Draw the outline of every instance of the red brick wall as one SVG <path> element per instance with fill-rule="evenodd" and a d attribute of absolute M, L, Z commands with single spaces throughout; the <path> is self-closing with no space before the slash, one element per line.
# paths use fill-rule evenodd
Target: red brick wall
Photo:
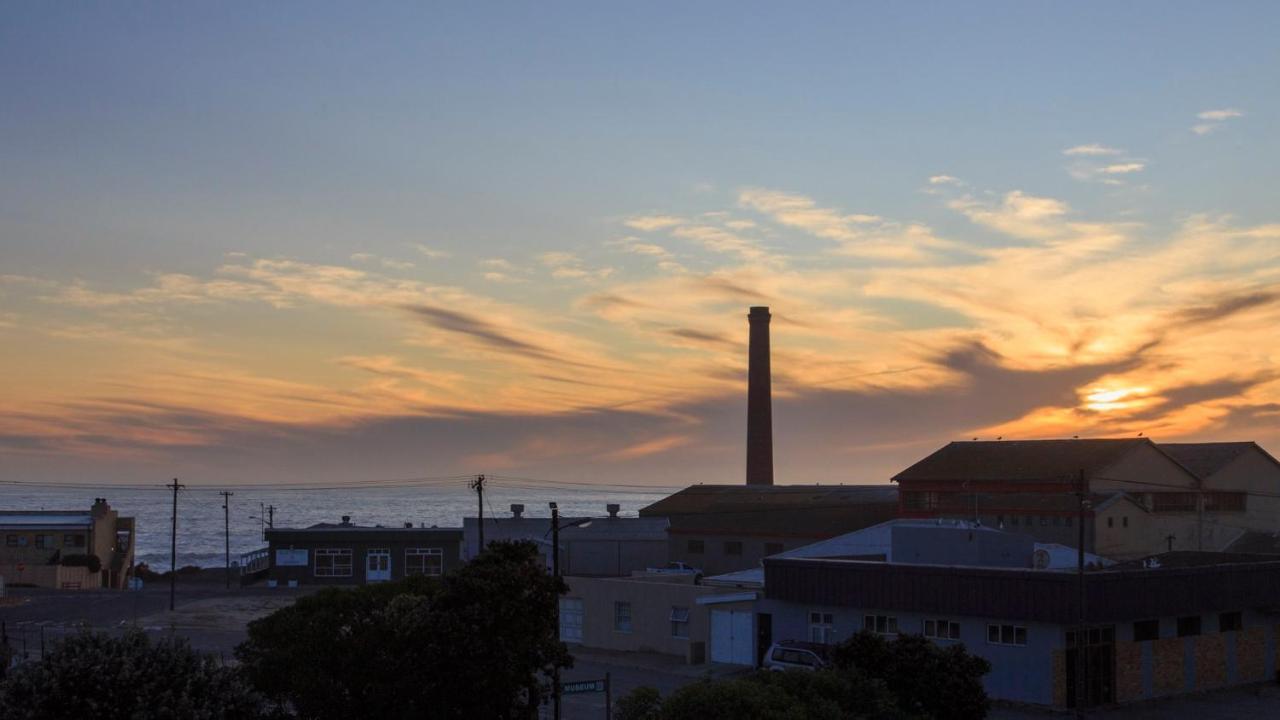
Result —
<path fill-rule="evenodd" d="M 1225 686 L 1227 679 L 1226 650 L 1226 640 L 1221 634 L 1200 635 L 1195 638 L 1195 678 L 1197 690 L 1215 688 Z"/>
<path fill-rule="evenodd" d="M 1118 642 L 1115 646 L 1115 683 L 1116 701 L 1121 703 L 1134 701 L 1143 698 L 1142 643 L 1138 642 Z"/>
<path fill-rule="evenodd" d="M 1185 683 L 1184 652 L 1184 638 L 1164 638 L 1152 641 L 1154 672 L 1153 693 L 1158 696 L 1183 692 Z"/>

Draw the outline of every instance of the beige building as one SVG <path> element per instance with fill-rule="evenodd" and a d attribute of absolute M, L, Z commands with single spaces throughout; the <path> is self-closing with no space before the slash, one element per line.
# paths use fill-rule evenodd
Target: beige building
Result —
<path fill-rule="evenodd" d="M 608 578 L 565 577 L 570 589 L 560 602 L 561 639 L 567 643 L 605 650 L 657 653 L 678 656 L 691 665 L 716 660 L 741 664 L 754 664 L 751 622 L 737 624 L 741 637 L 733 637 L 732 620 L 750 619 L 757 592 L 694 584 L 692 576 L 638 573 L 630 577 Z M 717 623 L 721 631 L 713 639 L 713 623 Z"/>
<path fill-rule="evenodd" d="M 93 587 L 123 588 L 133 566 L 135 530 L 134 517 L 121 517 L 103 498 L 96 498 L 89 511 L 0 511 L 0 535 L 4 541 L 0 549 L 0 574 L 9 584 L 20 583 L 67 589 L 87 589 Z"/>
<path fill-rule="evenodd" d="M 1078 546 L 1081 482 L 1088 496 L 1085 550 L 1123 561 L 1172 550 L 1219 551 L 1228 549 L 1249 533 L 1273 533 L 1280 528 L 1280 464 L 1253 442 L 1162 444 L 1142 439 L 1009 441 L 952 443 L 893 478 L 901 486 L 902 516 L 964 518 L 1032 535 L 1041 541 Z"/>

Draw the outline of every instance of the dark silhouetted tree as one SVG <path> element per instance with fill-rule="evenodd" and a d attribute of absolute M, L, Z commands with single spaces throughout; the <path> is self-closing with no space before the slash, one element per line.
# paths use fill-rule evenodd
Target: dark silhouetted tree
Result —
<path fill-rule="evenodd" d="M 989 714 L 990 702 L 981 680 L 990 670 L 989 661 L 971 654 L 960 644 L 941 646 L 920 635 L 900 635 L 891 640 L 864 630 L 833 649 L 832 658 L 837 671 L 858 672 L 882 681 L 893 694 L 902 712 L 924 716 L 960 720 L 979 720 Z"/>

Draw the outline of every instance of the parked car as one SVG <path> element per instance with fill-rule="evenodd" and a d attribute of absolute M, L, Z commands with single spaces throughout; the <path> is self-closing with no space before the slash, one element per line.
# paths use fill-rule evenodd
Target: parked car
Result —
<path fill-rule="evenodd" d="M 784 641 L 774 643 L 769 649 L 764 658 L 763 667 L 771 671 L 781 671 L 793 669 L 806 670 L 817 670 L 829 665 L 826 645 L 796 641 Z"/>
<path fill-rule="evenodd" d="M 664 574 L 688 575 L 694 576 L 695 580 L 700 580 L 703 574 L 701 570 L 690 566 L 683 562 L 673 561 L 660 568 L 647 568 L 647 573 Z"/>

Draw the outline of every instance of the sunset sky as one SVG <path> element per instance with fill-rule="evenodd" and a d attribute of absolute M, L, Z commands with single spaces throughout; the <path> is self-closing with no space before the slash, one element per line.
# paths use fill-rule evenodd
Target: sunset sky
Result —
<path fill-rule="evenodd" d="M 269 4 L 7 3 L 0 20 L 0 481 L 333 482 L 481 472 L 602 483 L 742 482 L 748 306 L 772 307 L 777 482 L 877 483 L 951 439 L 1136 436 L 1170 439 L 1254 440 L 1280 451 L 1280 4 L 1258 3 L 566 3 Z"/>

